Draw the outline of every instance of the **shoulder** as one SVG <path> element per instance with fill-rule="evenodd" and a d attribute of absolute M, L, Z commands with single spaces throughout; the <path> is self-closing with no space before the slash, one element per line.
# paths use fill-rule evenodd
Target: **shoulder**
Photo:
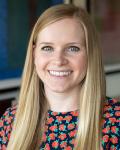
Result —
<path fill-rule="evenodd" d="M 16 110 L 17 107 L 15 106 L 16 107 L 8 108 L 0 119 L 0 149 L 5 149 L 10 137 L 10 134 L 12 130 L 12 126 L 15 118 Z"/>
<path fill-rule="evenodd" d="M 16 112 L 16 106 L 13 107 L 9 108 L 8 108 L 3 115 L 0 120 L 0 123 L 2 121 L 3 122 L 7 122 L 5 123 L 9 124 L 14 120 Z"/>
<path fill-rule="evenodd" d="M 106 106 L 111 105 L 112 106 L 116 105 L 120 105 L 120 100 L 116 99 L 118 98 L 113 98 L 107 97 L 104 103 L 105 105 Z"/>
<path fill-rule="evenodd" d="M 102 131 L 103 139 L 102 143 L 104 147 L 104 148 L 108 146 L 110 148 L 114 148 L 112 147 L 119 149 L 120 149 L 120 101 L 117 99 L 111 98 L 107 98 L 107 100 L 105 102 L 103 113 L 103 126 Z"/>
<path fill-rule="evenodd" d="M 117 99 L 111 98 L 107 98 L 104 104 L 103 113 L 103 117 L 106 118 L 112 118 L 110 117 L 120 118 L 120 101 Z"/>
<path fill-rule="evenodd" d="M 17 107 L 15 105 L 14 107 L 8 108 L 5 112 L 0 119 L 0 132 L 2 127 L 3 128 L 6 129 L 7 127 L 8 126 L 12 124 L 15 118 L 16 110 Z"/>
<path fill-rule="evenodd" d="M 17 107 L 18 106 L 15 106 L 7 108 L 5 112 L 2 117 L 5 116 L 11 116 L 15 114 Z"/>

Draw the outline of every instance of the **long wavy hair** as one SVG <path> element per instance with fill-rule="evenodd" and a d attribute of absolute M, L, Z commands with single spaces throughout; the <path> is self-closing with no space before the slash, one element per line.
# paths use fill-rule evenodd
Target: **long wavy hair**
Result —
<path fill-rule="evenodd" d="M 38 34 L 42 29 L 51 24 L 65 18 L 74 18 L 78 20 L 83 27 L 85 34 L 85 38 L 88 64 L 87 65 L 87 72 L 84 81 L 82 82 L 82 86 L 80 96 L 78 100 L 80 104 L 79 109 L 78 128 L 76 137 L 75 141 L 75 148 L 73 149 L 80 150 L 100 150 L 101 140 L 101 123 L 103 111 L 103 101 L 105 100 L 106 90 L 105 77 L 103 67 L 101 49 L 94 25 L 93 25 L 87 12 L 81 8 L 79 8 L 70 4 L 60 4 L 47 9 L 38 19 L 32 31 L 28 46 L 26 59 L 23 73 L 22 80 L 21 88 L 19 98 L 19 103 L 17 109 L 16 115 L 11 136 L 7 149 L 10 150 L 38 150 L 42 141 L 42 137 L 44 130 L 43 128 L 45 124 L 45 120 L 47 112 L 49 106 L 44 94 L 44 86 L 42 82 L 38 76 L 36 72 L 33 55 L 34 51 L 34 46 L 37 40 Z"/>

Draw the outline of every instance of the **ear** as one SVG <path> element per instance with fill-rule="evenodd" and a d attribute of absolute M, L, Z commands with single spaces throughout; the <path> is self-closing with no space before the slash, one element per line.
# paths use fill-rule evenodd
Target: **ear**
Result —
<path fill-rule="evenodd" d="M 35 50 L 36 46 L 35 43 L 32 47 L 33 51 L 33 57 L 35 60 Z"/>

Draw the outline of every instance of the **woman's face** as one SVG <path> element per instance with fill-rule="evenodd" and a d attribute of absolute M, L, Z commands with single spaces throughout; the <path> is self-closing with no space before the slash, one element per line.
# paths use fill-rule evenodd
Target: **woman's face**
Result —
<path fill-rule="evenodd" d="M 36 46 L 34 54 L 34 61 L 38 75 L 42 81 L 46 90 L 48 90 L 60 93 L 67 92 L 80 88 L 80 84 L 86 74 L 87 66 L 86 46 L 85 45 L 85 34 L 83 28 L 80 23 L 78 23 L 76 19 L 70 18 L 66 18 L 49 25 L 39 32 L 38 35 Z"/>

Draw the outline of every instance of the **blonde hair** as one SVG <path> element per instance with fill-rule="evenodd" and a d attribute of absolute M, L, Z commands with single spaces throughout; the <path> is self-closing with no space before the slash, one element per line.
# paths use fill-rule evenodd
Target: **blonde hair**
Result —
<path fill-rule="evenodd" d="M 83 84 L 82 82 L 82 87 L 79 101 L 80 101 L 78 128 L 78 131 L 76 136 L 76 140 L 75 149 L 78 150 L 100 150 L 101 138 L 101 122 L 102 116 L 103 102 L 105 99 L 105 77 L 104 73 L 102 60 L 101 55 L 101 48 L 100 48 L 95 28 L 89 18 L 90 18 L 88 14 L 82 9 L 72 5 L 68 4 L 57 5 L 52 7 L 48 9 L 40 16 L 33 29 L 28 46 L 27 54 L 26 59 L 23 75 L 20 93 L 16 116 L 10 140 L 8 144 L 8 150 L 32 150 L 39 149 L 43 132 L 42 127 L 45 123 L 46 113 L 49 106 L 48 105 L 44 95 L 44 87 L 42 82 L 39 78 L 36 72 L 34 63 L 33 52 L 33 46 L 36 42 L 38 33 L 44 28 L 50 24 L 62 19 L 67 18 L 76 18 L 82 25 L 84 29 L 85 35 L 87 53 L 88 61 L 88 66 L 86 75 Z"/>

